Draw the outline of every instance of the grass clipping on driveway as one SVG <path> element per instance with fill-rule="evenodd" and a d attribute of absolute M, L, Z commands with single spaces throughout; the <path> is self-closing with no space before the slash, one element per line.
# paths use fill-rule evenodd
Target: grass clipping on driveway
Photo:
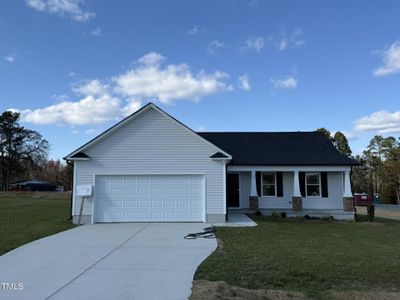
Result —
<path fill-rule="evenodd" d="M 307 298 L 326 299 L 400 299 L 400 221 L 377 218 L 375 223 L 332 222 L 319 220 L 288 219 L 265 217 L 255 217 L 258 227 L 242 228 L 217 228 L 217 236 L 220 240 L 220 247 L 205 261 L 199 267 L 195 275 L 195 279 L 215 282 L 222 281 L 233 287 L 252 290 L 245 297 L 240 296 L 243 290 L 234 290 L 230 298 L 223 295 L 231 293 L 226 286 L 216 285 L 218 292 L 212 297 L 211 287 L 203 282 L 195 282 L 192 299 L 252 299 L 301 299 L 302 295 Z M 270 290 L 279 290 L 278 294 L 270 295 Z M 205 291 L 209 296 L 203 295 L 200 290 Z"/>
<path fill-rule="evenodd" d="M 1 192 L 0 195 L 0 255 L 5 253 L 31 241 L 75 227 L 69 219 L 70 199 L 70 193 L 55 193 L 37 192 L 15 193 L 9 192 L 5 193 Z"/>

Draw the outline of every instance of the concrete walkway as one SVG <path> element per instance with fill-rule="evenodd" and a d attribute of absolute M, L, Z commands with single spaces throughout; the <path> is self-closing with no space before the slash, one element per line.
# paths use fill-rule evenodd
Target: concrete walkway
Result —
<path fill-rule="evenodd" d="M 14 283 L 16 290 L 8 290 L 0 285 L 0 299 L 186 299 L 190 295 L 193 276 L 199 264 L 217 248 L 216 239 L 204 239 L 186 240 L 182 237 L 189 233 L 202 231 L 206 224 L 191 223 L 187 224 L 137 223 L 122 223 L 120 224 L 106 224 L 86 225 L 35 241 L 14 250 L 0 257 L 0 283 Z M 18 289 L 19 283 L 23 283 L 23 289 Z"/>
<path fill-rule="evenodd" d="M 212 224 L 213 226 L 220 227 L 252 227 L 257 226 L 257 223 L 250 219 L 246 214 L 237 212 L 239 213 L 229 213 L 228 218 L 228 222 L 224 223 L 216 223 Z"/>

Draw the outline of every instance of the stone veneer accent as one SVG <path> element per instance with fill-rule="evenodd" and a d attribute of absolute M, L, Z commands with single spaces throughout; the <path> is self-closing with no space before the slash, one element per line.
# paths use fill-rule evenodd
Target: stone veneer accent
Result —
<path fill-rule="evenodd" d="M 343 208 L 344 212 L 353 212 L 354 210 L 354 206 L 353 197 L 343 197 Z"/>
<path fill-rule="evenodd" d="M 303 209 L 302 206 L 302 197 L 292 197 L 292 207 L 293 211 L 301 211 Z"/>
<path fill-rule="evenodd" d="M 258 201 L 259 197 L 257 196 L 249 196 L 249 208 L 252 209 L 257 209 L 259 208 L 258 203 Z"/>

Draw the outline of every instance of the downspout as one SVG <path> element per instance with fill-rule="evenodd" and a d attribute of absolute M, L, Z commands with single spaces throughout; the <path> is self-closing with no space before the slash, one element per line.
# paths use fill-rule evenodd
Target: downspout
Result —
<path fill-rule="evenodd" d="M 72 162 L 67 160 L 66 159 L 67 165 L 72 165 L 71 179 L 70 184 L 71 189 L 70 204 L 70 215 L 68 219 L 69 220 L 71 220 L 73 218 L 72 215 L 73 203 L 73 199 L 74 181 L 74 167 L 75 169 L 74 163 L 70 163 Z"/>

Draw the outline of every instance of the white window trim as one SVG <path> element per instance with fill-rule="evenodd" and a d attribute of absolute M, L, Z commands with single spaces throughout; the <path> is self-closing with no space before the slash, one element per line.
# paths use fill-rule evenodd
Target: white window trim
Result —
<path fill-rule="evenodd" d="M 277 183 L 276 172 L 262 172 L 260 177 L 261 183 L 261 197 L 277 197 Z M 263 184 L 263 175 L 265 174 L 274 174 L 274 182 L 275 194 L 273 195 L 264 195 L 263 192 L 263 185 L 273 185 L 271 184 Z"/>
<path fill-rule="evenodd" d="M 319 172 L 313 172 L 311 173 L 305 173 L 305 196 L 308 198 L 321 198 L 322 196 L 321 176 L 321 173 Z M 319 195 L 317 196 L 309 196 L 307 192 L 307 175 L 318 175 L 319 181 L 318 183 L 319 187 Z M 311 185 L 317 185 L 315 184 L 308 184 Z"/>

